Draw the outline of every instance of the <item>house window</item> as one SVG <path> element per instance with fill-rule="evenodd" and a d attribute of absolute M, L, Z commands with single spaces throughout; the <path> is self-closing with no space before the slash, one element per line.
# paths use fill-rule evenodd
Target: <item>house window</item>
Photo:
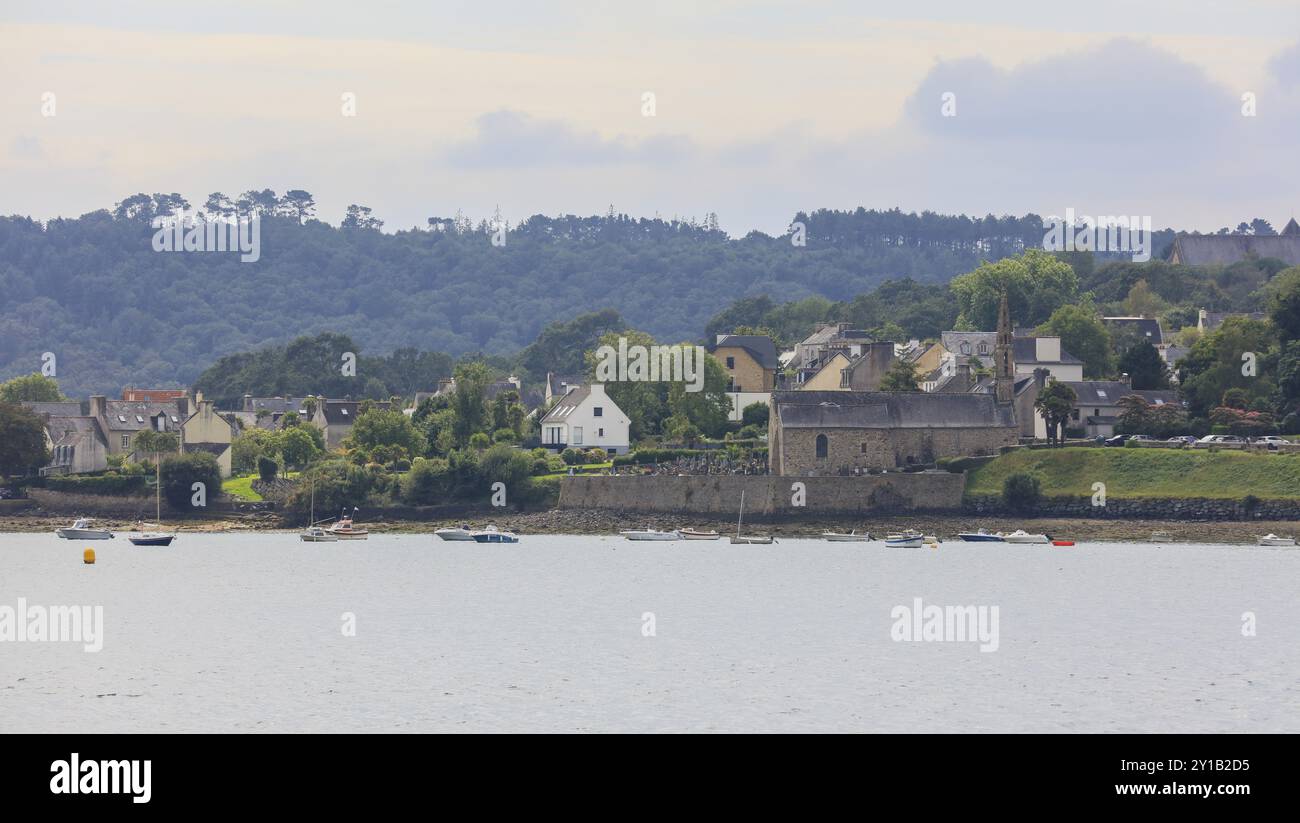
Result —
<path fill-rule="evenodd" d="M 735 364 L 734 357 L 726 357 L 726 369 L 735 369 Z"/>
<path fill-rule="evenodd" d="M 823 434 L 819 434 L 816 439 L 816 444 L 815 446 L 817 459 L 826 459 L 828 455 L 828 441 L 827 436 Z"/>
<path fill-rule="evenodd" d="M 599 417 L 603 416 L 603 407 L 593 407 L 593 417 Z"/>
<path fill-rule="evenodd" d="M 970 355 L 972 350 L 971 346 L 968 342 L 964 342 L 960 344 L 960 350 L 961 354 L 966 355 Z"/>
<path fill-rule="evenodd" d="M 860 453 L 865 454 L 867 453 L 867 443 L 863 442 L 860 446 Z"/>
<path fill-rule="evenodd" d="M 1094 416 L 1100 416 L 1100 409 L 1096 408 L 1094 408 Z"/>
<path fill-rule="evenodd" d="M 1080 418 L 1080 412 L 1077 408 L 1072 411 L 1072 419 L 1077 422 Z"/>
<path fill-rule="evenodd" d="M 130 434 L 122 434 L 121 437 L 121 448 L 126 449 L 130 447 Z"/>
<path fill-rule="evenodd" d="M 1107 391 L 1098 389 L 1097 392 L 1098 397 L 1104 399 L 1108 399 Z"/>
<path fill-rule="evenodd" d="M 979 354 L 984 355 L 988 355 L 988 347 L 986 343 L 981 343 L 978 347 Z"/>
<path fill-rule="evenodd" d="M 573 437 L 572 441 L 574 445 L 579 445 L 583 444 L 583 429 L 579 425 L 572 428 L 573 433 Z"/>
<path fill-rule="evenodd" d="M 602 438 L 605 436 L 605 432 L 603 428 L 599 428 L 601 429 L 598 429 L 598 437 Z"/>

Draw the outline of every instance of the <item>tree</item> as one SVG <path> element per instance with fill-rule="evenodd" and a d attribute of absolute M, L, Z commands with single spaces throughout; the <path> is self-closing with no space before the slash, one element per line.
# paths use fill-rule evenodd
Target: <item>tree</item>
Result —
<path fill-rule="evenodd" d="M 1119 370 L 1130 376 L 1132 389 L 1145 390 L 1166 389 L 1169 385 L 1169 370 L 1155 346 L 1147 342 L 1142 342 L 1128 349 L 1119 361 Z"/>
<path fill-rule="evenodd" d="M 1048 321 L 1036 330 L 1037 334 L 1060 337 L 1062 349 L 1083 360 L 1085 377 L 1095 379 L 1105 377 L 1113 371 L 1110 335 L 1095 309 L 1089 301 L 1082 304 L 1064 305 L 1053 311 Z"/>
<path fill-rule="evenodd" d="M 1300 265 L 1278 273 L 1268 285 L 1268 289 L 1271 293 L 1268 305 L 1268 311 L 1283 343 L 1300 339 Z"/>
<path fill-rule="evenodd" d="M 1127 395 L 1117 400 L 1117 406 L 1121 409 L 1117 420 L 1124 433 L 1148 433 L 1152 423 L 1152 407 L 1146 399 L 1139 395 Z"/>
<path fill-rule="evenodd" d="M 1049 444 L 1058 444 L 1062 441 L 1061 432 L 1071 417 L 1077 398 L 1075 391 L 1068 385 L 1053 379 L 1039 392 L 1034 405 L 1045 424 Z"/>
<path fill-rule="evenodd" d="M 889 392 L 913 392 L 920 391 L 918 384 L 917 368 L 914 362 L 901 359 L 895 359 L 881 380 L 879 390 Z"/>
<path fill-rule="evenodd" d="M 1277 360 L 1276 337 L 1270 324 L 1241 317 L 1229 317 L 1216 330 L 1204 335 L 1178 363 L 1179 384 L 1192 417 L 1207 417 L 1229 388 L 1241 388 L 1251 401 L 1273 399 L 1276 388 L 1275 371 Z"/>
<path fill-rule="evenodd" d="M 768 425 L 770 414 L 770 408 L 768 404 L 764 402 L 757 402 L 747 405 L 742 411 L 742 424 L 764 427 Z"/>
<path fill-rule="evenodd" d="M 0 478 L 10 475 L 21 474 L 44 465 L 48 462 L 49 454 L 46 446 L 43 420 L 37 414 L 15 403 L 0 400 Z"/>
<path fill-rule="evenodd" d="M 0 385 L 0 401 L 14 403 L 25 401 L 48 402 L 66 401 L 59 388 L 57 381 L 50 377 L 37 373 L 28 375 L 15 377 Z"/>
<path fill-rule="evenodd" d="M 287 468 L 301 468 L 307 466 L 313 460 L 320 455 L 323 451 L 312 437 L 309 430 L 315 430 L 313 426 L 299 426 L 279 432 L 275 437 L 274 442 Z"/>
<path fill-rule="evenodd" d="M 289 190 L 280 198 L 277 211 L 285 216 L 293 217 L 300 223 L 304 222 L 313 215 L 315 208 L 314 198 L 309 192 L 302 190 Z"/>
<path fill-rule="evenodd" d="M 690 391 L 687 383 L 683 381 L 669 381 L 667 405 L 672 415 L 684 417 L 698 430 L 711 437 L 721 437 L 729 420 L 731 402 L 727 391 L 729 380 L 727 372 L 716 358 L 705 355 L 697 366 L 705 370 L 702 388 L 699 392 Z M 690 344 L 681 344 L 684 348 Z"/>
<path fill-rule="evenodd" d="M 1025 325 L 1035 326 L 1044 322 L 1061 306 L 1076 302 L 1078 298 L 1078 279 L 1071 267 L 1041 249 L 1030 249 L 1020 256 L 983 264 L 974 271 L 955 278 L 949 287 L 960 309 L 959 319 L 977 329 L 991 330 L 996 328 L 1001 292 L 1006 291 L 1012 318 Z"/>
<path fill-rule="evenodd" d="M 1032 513 L 1038 506 L 1042 497 L 1040 477 L 1031 473 L 1019 472 L 1008 475 L 1004 480 L 1002 488 L 1002 498 L 1003 504 L 1013 511 L 1022 514 Z"/>
<path fill-rule="evenodd" d="M 1152 291 L 1146 280 L 1141 279 L 1133 284 L 1124 302 L 1124 311 L 1131 316 L 1154 317 L 1168 308 L 1168 304 Z"/>
<path fill-rule="evenodd" d="M 380 447 L 398 447 L 408 456 L 417 456 L 425 453 L 427 444 L 423 435 L 406 415 L 395 409 L 384 410 L 375 408 L 360 414 L 355 421 L 345 445 L 367 454 Z"/>
<path fill-rule="evenodd" d="M 175 433 L 167 432 L 161 432 L 150 429 L 146 429 L 139 432 L 134 438 L 133 445 L 138 460 L 141 455 L 157 456 L 162 453 L 171 453 L 179 451 L 179 439 Z"/>
<path fill-rule="evenodd" d="M 369 207 L 352 204 L 347 207 L 345 219 L 341 222 L 341 229 L 358 229 L 379 231 L 385 222 L 372 216 L 372 211 Z"/>
<path fill-rule="evenodd" d="M 480 361 L 464 362 L 455 369 L 455 391 L 452 397 L 452 407 L 457 415 L 453 432 L 456 445 L 464 447 L 474 434 L 487 432 L 490 420 L 486 403 L 487 389 L 493 379 L 487 365 Z"/>
<path fill-rule="evenodd" d="M 220 495 L 222 488 L 221 472 L 215 456 L 205 451 L 183 454 L 173 454 L 163 459 L 160 466 L 160 473 L 163 495 L 174 508 L 185 510 L 192 509 L 195 491 L 194 484 L 201 483 L 206 500 L 214 500 Z"/>

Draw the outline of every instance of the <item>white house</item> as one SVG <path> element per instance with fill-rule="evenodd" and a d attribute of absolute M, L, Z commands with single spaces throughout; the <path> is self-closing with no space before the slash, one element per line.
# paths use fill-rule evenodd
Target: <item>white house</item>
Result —
<path fill-rule="evenodd" d="M 589 384 L 571 390 L 541 419 L 542 447 L 557 451 L 567 448 L 583 449 L 600 448 L 611 454 L 628 453 L 630 446 L 630 420 L 605 392 L 603 384 Z"/>

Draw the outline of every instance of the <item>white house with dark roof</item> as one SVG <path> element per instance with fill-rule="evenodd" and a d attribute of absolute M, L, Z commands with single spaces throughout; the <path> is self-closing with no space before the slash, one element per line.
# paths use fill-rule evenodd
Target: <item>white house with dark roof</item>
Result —
<path fill-rule="evenodd" d="M 317 400 L 316 411 L 310 422 L 322 430 L 327 451 L 338 448 L 350 433 L 357 417 L 361 413 L 360 408 L 363 402 L 369 402 L 373 408 L 387 410 L 391 405 L 389 401 L 369 401 L 333 400 L 321 398 Z"/>
<path fill-rule="evenodd" d="M 1140 396 L 1153 406 L 1181 403 L 1177 392 L 1172 390 L 1135 390 L 1127 383 L 1116 381 L 1079 381 L 1067 383 L 1075 392 L 1077 399 L 1068 424 L 1068 428 L 1083 428 L 1087 437 L 1103 436 L 1108 437 L 1114 434 L 1114 429 L 1122 410 L 1118 401 L 1127 396 Z"/>
<path fill-rule="evenodd" d="M 573 390 L 562 396 L 540 421 L 542 447 L 559 452 L 566 448 L 583 449 L 600 448 L 611 454 L 626 454 L 630 449 L 630 420 L 606 393 L 604 384 L 592 383 Z"/>

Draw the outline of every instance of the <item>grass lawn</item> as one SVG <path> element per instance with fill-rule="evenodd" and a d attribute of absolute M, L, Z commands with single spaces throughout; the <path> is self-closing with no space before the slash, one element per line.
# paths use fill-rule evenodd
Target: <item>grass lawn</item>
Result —
<path fill-rule="evenodd" d="M 229 495 L 250 502 L 260 502 L 264 499 L 260 494 L 253 490 L 251 484 L 258 477 L 255 473 L 240 477 L 232 477 L 223 481 L 222 490 Z"/>
<path fill-rule="evenodd" d="M 613 465 L 612 461 L 602 462 L 603 463 L 587 464 L 571 467 L 575 470 L 575 474 L 598 474 L 608 471 Z M 553 472 L 546 475 L 539 475 L 542 477 L 553 477 L 568 476 L 570 466 L 559 472 Z"/>
<path fill-rule="evenodd" d="M 1104 482 L 1108 497 L 1187 497 L 1238 499 L 1250 494 L 1263 499 L 1300 498 L 1300 455 L 1255 454 L 1233 451 L 1184 450 L 1159 448 L 1077 447 L 1054 449 L 1016 450 L 976 469 L 969 475 L 966 489 L 969 494 L 1000 495 L 1004 478 L 1015 472 L 1032 472 L 1040 475 L 1045 496 L 1091 496 L 1093 483 Z"/>

